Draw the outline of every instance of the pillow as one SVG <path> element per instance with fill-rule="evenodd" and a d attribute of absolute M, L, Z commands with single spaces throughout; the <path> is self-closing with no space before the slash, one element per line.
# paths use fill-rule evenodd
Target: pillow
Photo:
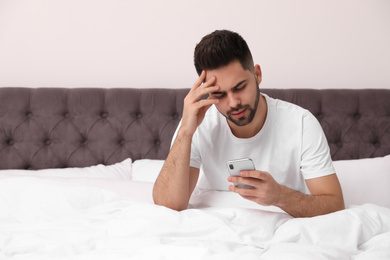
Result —
<path fill-rule="evenodd" d="M 165 161 L 163 160 L 162 160 L 141 159 L 133 162 L 132 169 L 132 180 L 135 181 L 153 182 L 154 183 L 158 176 Z"/>
<path fill-rule="evenodd" d="M 121 162 L 111 165 L 106 166 L 102 164 L 97 165 L 83 168 L 65 168 L 53 169 L 31 170 L 0 170 L 0 177 L 26 176 L 43 177 L 50 177 L 73 178 L 86 178 L 107 179 L 126 180 L 130 180 L 131 176 L 132 160 L 129 158 Z"/>
<path fill-rule="evenodd" d="M 342 188 L 346 207 L 350 207 L 350 205 L 360 205 L 366 203 L 371 203 L 390 208 L 390 155 L 383 157 L 354 160 L 348 160 L 334 161 L 333 163 Z"/>

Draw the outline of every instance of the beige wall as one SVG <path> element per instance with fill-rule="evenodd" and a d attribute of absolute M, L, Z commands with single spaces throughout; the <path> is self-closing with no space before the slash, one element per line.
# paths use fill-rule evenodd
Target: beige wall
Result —
<path fill-rule="evenodd" d="M 193 62 L 193 48 L 202 36 L 216 29 L 230 29 L 239 32 L 248 42 L 256 62 L 261 65 L 263 72 L 263 88 L 390 88 L 390 0 L 273 0 L 243 0 L 239 1 L 225 0 L 165 0 L 134 1 L 128 0 L 0 0 L 0 86 L 47 87 L 134 87 L 184 88 L 191 87 L 196 78 Z"/>

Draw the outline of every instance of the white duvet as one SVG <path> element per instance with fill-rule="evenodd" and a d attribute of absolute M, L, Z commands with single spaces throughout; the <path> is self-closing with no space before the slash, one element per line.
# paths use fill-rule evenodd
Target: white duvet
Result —
<path fill-rule="evenodd" d="M 311 218 L 294 218 L 282 212 L 274 212 L 261 209 L 230 207 L 208 207 L 200 209 L 190 209 L 180 212 L 151 204 L 150 197 L 140 200 L 140 193 L 151 191 L 151 186 L 124 181 L 119 182 L 111 181 L 109 187 L 113 192 L 104 187 L 103 182 L 89 185 L 94 182 L 78 184 L 67 181 L 59 181 L 25 177 L 12 178 L 0 179 L 0 259 L 240 259 L 390 259 L 390 209 L 369 204 L 355 207 L 328 215 Z M 215 200 L 226 195 L 221 193 L 213 195 Z"/>

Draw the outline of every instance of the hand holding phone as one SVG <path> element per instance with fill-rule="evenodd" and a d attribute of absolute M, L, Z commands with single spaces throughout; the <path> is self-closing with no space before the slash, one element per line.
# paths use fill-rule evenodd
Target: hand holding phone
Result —
<path fill-rule="evenodd" d="M 239 176 L 240 171 L 247 170 L 255 170 L 255 168 L 253 162 L 250 158 L 245 158 L 241 159 L 229 160 L 227 163 L 228 170 L 230 175 L 233 176 Z M 253 187 L 248 185 L 236 183 L 234 183 L 234 186 L 241 188 L 253 188 Z"/>

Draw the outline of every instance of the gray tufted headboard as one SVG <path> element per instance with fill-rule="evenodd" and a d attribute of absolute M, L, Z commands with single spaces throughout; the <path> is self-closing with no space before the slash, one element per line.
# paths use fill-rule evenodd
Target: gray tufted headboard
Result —
<path fill-rule="evenodd" d="M 189 89 L 76 89 L 42 88 L 35 89 L 25 88 L 0 88 L 0 169 L 35 169 L 90 166 L 102 163 L 108 165 L 121 161 L 129 157 L 135 160 L 143 158 L 156 159 L 165 159 L 168 153 L 172 136 L 180 120 L 184 98 Z M 328 139 L 333 160 L 375 157 L 390 154 L 390 89 L 341 90 L 285 89 L 262 89 L 261 91 L 273 97 L 295 103 L 310 110 L 319 120 Z"/>

